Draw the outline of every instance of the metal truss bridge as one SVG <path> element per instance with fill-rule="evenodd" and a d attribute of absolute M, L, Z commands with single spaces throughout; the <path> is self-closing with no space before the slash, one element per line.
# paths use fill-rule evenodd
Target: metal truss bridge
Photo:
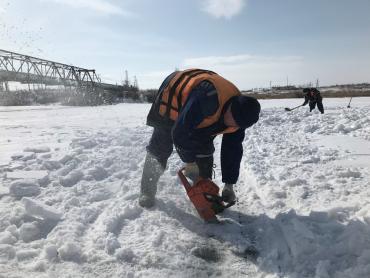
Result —
<path fill-rule="evenodd" d="M 82 88 L 88 88 L 93 89 L 97 88 L 114 93 L 122 92 L 126 89 L 124 86 L 102 83 L 100 78 L 96 73 L 94 69 L 87 69 L 34 57 L 0 49 L 0 82 L 5 82 L 14 81 L 26 84 L 62 85 L 66 86 Z"/>

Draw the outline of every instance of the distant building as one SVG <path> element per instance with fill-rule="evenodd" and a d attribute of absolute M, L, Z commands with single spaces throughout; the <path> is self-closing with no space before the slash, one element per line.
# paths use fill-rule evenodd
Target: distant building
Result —
<path fill-rule="evenodd" d="M 281 91 L 292 90 L 296 90 L 300 88 L 296 88 L 298 87 L 291 85 L 287 85 L 289 86 L 274 86 L 273 85 L 272 90 Z"/>

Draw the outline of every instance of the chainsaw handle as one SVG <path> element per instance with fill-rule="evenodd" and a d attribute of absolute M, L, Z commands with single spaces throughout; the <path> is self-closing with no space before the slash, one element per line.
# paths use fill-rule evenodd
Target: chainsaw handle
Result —
<path fill-rule="evenodd" d="M 180 179 L 186 190 L 186 192 L 189 192 L 192 186 L 190 184 L 188 180 L 185 176 L 183 172 L 185 170 L 185 166 L 184 168 L 182 168 L 177 172 L 178 176 Z"/>
<path fill-rule="evenodd" d="M 204 197 L 210 202 L 214 204 L 214 209 L 216 213 L 217 214 L 232 206 L 236 204 L 236 201 L 229 202 L 225 201 L 223 197 L 221 196 L 216 195 L 207 193 L 204 193 Z"/>

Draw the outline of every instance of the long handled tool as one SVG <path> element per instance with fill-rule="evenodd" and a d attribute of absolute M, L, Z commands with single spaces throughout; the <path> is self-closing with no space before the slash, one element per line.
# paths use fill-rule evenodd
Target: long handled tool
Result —
<path fill-rule="evenodd" d="M 350 108 L 350 105 L 352 98 L 351 96 L 348 106 L 347 104 L 347 108 Z"/>
<path fill-rule="evenodd" d="M 227 204 L 219 194 L 219 187 L 209 179 L 201 179 L 194 183 L 196 184 L 191 185 L 183 173 L 184 167 L 182 169 L 178 171 L 178 175 L 186 191 L 188 196 L 201 217 L 206 221 L 214 219 L 216 214 L 220 213 L 227 208 L 228 208 L 235 204 L 235 201 Z"/>
<path fill-rule="evenodd" d="M 296 109 L 304 105 L 299 105 L 299 106 L 292 108 L 285 108 L 285 111 L 291 111 Z"/>

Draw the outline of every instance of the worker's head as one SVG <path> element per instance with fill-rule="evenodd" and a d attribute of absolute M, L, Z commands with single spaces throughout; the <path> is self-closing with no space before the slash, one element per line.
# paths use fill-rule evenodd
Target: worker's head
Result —
<path fill-rule="evenodd" d="M 257 122 L 259 118 L 260 109 L 260 104 L 255 98 L 247 96 L 236 96 L 231 98 L 230 104 L 224 116 L 224 121 L 226 125 L 231 127 L 236 126 L 242 128 L 247 128 L 251 126 Z"/>

